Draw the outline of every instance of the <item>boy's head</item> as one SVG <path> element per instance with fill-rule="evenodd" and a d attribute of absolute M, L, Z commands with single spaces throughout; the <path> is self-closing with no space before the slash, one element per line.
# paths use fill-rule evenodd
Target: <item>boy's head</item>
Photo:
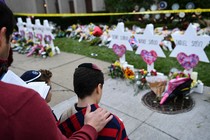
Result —
<path fill-rule="evenodd" d="M 77 66 L 79 67 L 75 69 L 74 76 L 73 85 L 74 83 L 74 90 L 78 97 L 78 98 L 83 99 L 88 96 L 92 95 L 92 94 L 96 88 L 100 86 L 101 90 L 102 89 L 104 82 L 104 77 L 102 72 L 95 64 L 89 63 L 84 63 Z"/>
<path fill-rule="evenodd" d="M 45 82 L 47 84 L 49 83 L 52 76 L 52 72 L 48 70 L 44 70 L 42 69 L 38 71 L 36 70 L 29 70 L 25 72 L 21 75 L 21 79 L 25 81 L 26 83 L 33 82 Z"/>

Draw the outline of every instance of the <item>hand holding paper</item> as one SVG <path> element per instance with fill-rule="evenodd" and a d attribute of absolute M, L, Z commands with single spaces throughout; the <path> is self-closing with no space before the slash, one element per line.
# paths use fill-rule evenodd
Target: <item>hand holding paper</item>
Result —
<path fill-rule="evenodd" d="M 39 93 L 42 98 L 45 99 L 47 96 L 50 89 L 50 85 L 49 87 L 45 82 L 32 82 L 27 84 L 26 82 L 25 82 L 18 76 L 13 72 L 10 70 L 8 70 L 6 74 L 4 76 L 1 81 L 8 83 L 17 85 L 32 89 Z"/>

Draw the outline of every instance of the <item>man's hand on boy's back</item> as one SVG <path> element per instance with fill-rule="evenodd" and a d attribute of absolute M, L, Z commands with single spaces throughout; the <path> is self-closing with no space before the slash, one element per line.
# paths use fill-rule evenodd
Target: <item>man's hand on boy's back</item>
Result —
<path fill-rule="evenodd" d="M 98 108 L 93 112 L 91 112 L 91 108 L 90 105 L 88 105 L 86 111 L 85 117 L 84 124 L 86 124 L 90 125 L 95 128 L 97 132 L 100 132 L 104 127 L 113 117 L 114 116 L 109 114 L 112 114 L 105 109 L 103 108 Z"/>

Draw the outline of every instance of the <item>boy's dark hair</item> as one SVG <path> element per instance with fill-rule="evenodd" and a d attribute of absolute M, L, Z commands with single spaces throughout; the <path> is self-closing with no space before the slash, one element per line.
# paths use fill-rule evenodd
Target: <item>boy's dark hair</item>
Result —
<path fill-rule="evenodd" d="M 74 90 L 78 97 L 78 98 L 83 99 L 88 96 L 91 95 L 95 88 L 100 84 L 103 86 L 104 82 L 104 76 L 101 70 L 95 65 L 91 63 L 84 63 L 80 65 L 75 69 L 74 76 L 73 84 L 74 86 Z"/>
<path fill-rule="evenodd" d="M 16 21 L 15 23 L 15 19 L 12 11 L 8 8 L 6 4 L 2 2 L 0 2 L 0 30 L 2 27 L 6 27 L 7 31 L 6 29 L 6 35 L 7 43 L 9 43 L 9 38 L 10 36 L 13 32 L 15 25 Z"/>
<path fill-rule="evenodd" d="M 40 69 L 39 72 L 41 72 L 41 76 L 37 79 L 33 81 L 35 82 L 36 81 L 46 81 L 44 82 L 48 83 L 52 77 L 52 72 L 48 70 Z"/>

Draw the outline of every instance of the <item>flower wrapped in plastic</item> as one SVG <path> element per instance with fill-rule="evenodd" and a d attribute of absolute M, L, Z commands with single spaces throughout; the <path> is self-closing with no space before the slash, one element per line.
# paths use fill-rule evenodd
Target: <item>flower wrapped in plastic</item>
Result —
<path fill-rule="evenodd" d="M 155 76 L 152 76 L 146 77 L 147 83 L 148 81 L 149 86 L 154 93 L 155 93 L 157 98 L 161 98 L 162 94 L 165 90 L 167 84 L 168 78 L 167 76 L 163 75 L 159 75 Z"/>
<path fill-rule="evenodd" d="M 142 69 L 135 71 L 135 76 L 133 80 L 131 80 L 131 82 L 134 86 L 134 87 L 135 94 L 133 95 L 137 95 L 139 92 L 140 91 L 148 88 L 148 84 L 146 80 L 146 77 L 148 73 L 146 70 Z"/>
<path fill-rule="evenodd" d="M 164 104 L 165 102 L 170 100 L 178 96 L 183 96 L 189 93 L 191 84 L 192 83 L 192 79 L 189 77 L 183 77 L 179 78 L 176 78 L 169 81 L 167 88 L 160 102 L 160 105 Z"/>
<path fill-rule="evenodd" d="M 167 87 L 161 99 L 160 104 L 161 105 L 170 101 L 172 101 L 172 99 L 176 99 L 176 97 L 182 97 L 188 94 L 190 91 L 192 80 L 190 77 L 190 75 L 178 70 L 179 69 L 173 68 L 170 70 L 169 77 L 169 83 L 168 81 Z"/>
<path fill-rule="evenodd" d="M 124 78 L 124 72 L 122 67 L 121 66 L 119 61 L 117 61 L 114 63 L 110 65 L 112 66 L 108 67 L 109 69 L 109 73 L 110 71 L 109 76 L 111 76 L 113 78 Z"/>

